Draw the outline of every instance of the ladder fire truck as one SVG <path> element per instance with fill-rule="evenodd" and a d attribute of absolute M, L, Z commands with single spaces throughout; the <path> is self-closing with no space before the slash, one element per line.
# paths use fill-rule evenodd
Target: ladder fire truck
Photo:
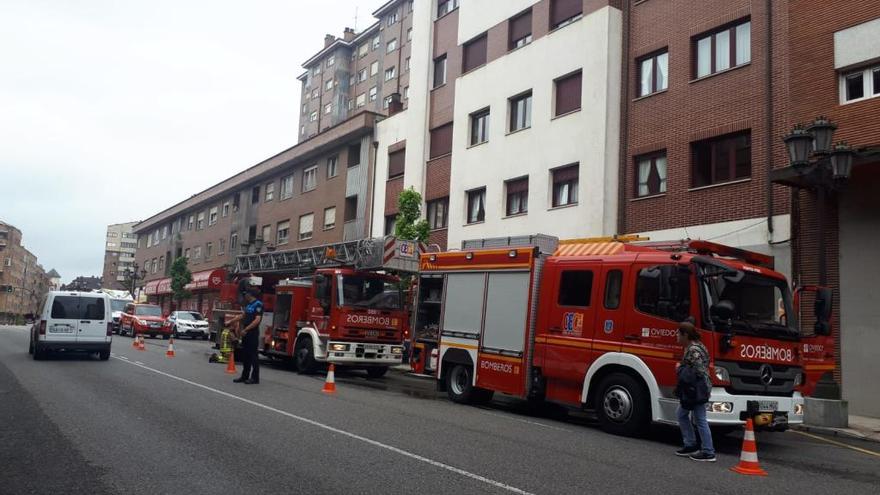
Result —
<path fill-rule="evenodd" d="M 408 324 L 400 280 L 394 273 L 414 273 L 418 271 L 418 259 L 425 245 L 388 236 L 382 238 L 364 239 L 299 249 L 240 255 L 236 258 L 232 280 L 221 289 L 222 306 L 215 311 L 212 319 L 220 328 L 232 314 L 238 313 L 243 291 L 248 285 L 261 287 L 265 308 L 262 353 L 272 358 L 292 361 L 300 373 L 311 373 L 324 363 L 332 362 L 338 365 L 366 369 L 371 377 L 382 377 L 390 366 L 401 364 L 404 351 L 404 332 Z"/>
<path fill-rule="evenodd" d="M 691 318 L 699 329 L 711 357 L 710 376 L 713 387 L 707 409 L 709 422 L 724 429 L 740 426 L 750 417 L 762 428 L 780 430 L 803 421 L 805 381 L 811 366 L 828 366 L 819 356 L 806 354 L 816 342 L 825 342 L 830 328 L 830 290 L 815 291 L 816 337 L 801 332 L 788 283 L 783 275 L 773 270 L 773 257 L 704 241 L 658 242 L 619 242 L 614 239 L 561 241 L 547 235 L 465 241 L 461 251 L 422 254 L 414 332 L 431 329 L 437 334 L 437 384 L 453 401 L 465 403 L 489 400 L 495 392 L 532 400 L 547 400 L 594 412 L 604 429 L 619 434 L 639 434 L 651 421 L 675 424 L 678 401 L 673 395 L 681 350 L 676 341 L 678 323 Z"/>

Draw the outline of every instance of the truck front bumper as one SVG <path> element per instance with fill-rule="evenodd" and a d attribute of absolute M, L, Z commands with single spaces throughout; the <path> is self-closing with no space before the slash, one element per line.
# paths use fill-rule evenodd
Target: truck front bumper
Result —
<path fill-rule="evenodd" d="M 402 363 L 403 349 L 403 344 L 367 343 L 353 342 L 327 341 L 324 360 L 316 356 L 317 360 L 349 365 L 384 366 L 394 366 Z"/>
<path fill-rule="evenodd" d="M 748 418 L 756 418 L 756 425 L 772 429 L 784 429 L 793 424 L 802 424 L 804 416 L 804 398 L 799 392 L 795 392 L 792 397 L 745 395 L 732 395 L 722 388 L 714 387 L 707 406 L 707 419 L 710 425 L 743 425 Z"/>

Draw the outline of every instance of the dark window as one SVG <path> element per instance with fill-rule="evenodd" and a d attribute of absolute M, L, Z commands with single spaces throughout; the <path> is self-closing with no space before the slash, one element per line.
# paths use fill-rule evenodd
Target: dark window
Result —
<path fill-rule="evenodd" d="M 360 164 L 361 156 L 361 144 L 357 143 L 349 146 L 348 149 L 348 167 L 352 167 L 356 166 Z"/>
<path fill-rule="evenodd" d="M 484 221 L 485 217 L 485 188 L 480 189 L 467 192 L 467 223 L 470 224 Z"/>
<path fill-rule="evenodd" d="M 253 244 L 256 238 L 257 229 L 257 225 L 251 225 L 248 230 L 248 244 Z"/>
<path fill-rule="evenodd" d="M 880 68 L 872 70 L 873 86 L 873 94 L 876 96 L 880 96 Z"/>
<path fill-rule="evenodd" d="M 750 21 L 746 20 L 745 22 L 739 22 L 695 37 L 693 43 L 694 77 L 699 78 L 750 62 L 750 40 L 751 34 Z"/>
<path fill-rule="evenodd" d="M 664 49 L 662 52 L 653 54 L 639 59 L 637 62 L 638 92 L 638 96 L 644 96 L 667 89 L 668 85 L 668 52 Z"/>
<path fill-rule="evenodd" d="M 397 215 L 386 215 L 385 218 L 385 226 L 384 231 L 385 235 L 393 235 L 395 232 L 395 228 Z"/>
<path fill-rule="evenodd" d="M 56 319 L 85 320 L 104 320 L 105 314 L 104 299 L 95 297 L 56 296 L 53 301 L 51 313 L 51 318 Z"/>
<path fill-rule="evenodd" d="M 506 216 L 522 214 L 528 212 L 528 194 L 529 184 L 528 177 L 511 180 L 506 182 Z"/>
<path fill-rule="evenodd" d="M 636 287 L 636 307 L 638 311 L 676 322 L 684 321 L 689 315 L 690 309 L 690 293 L 689 270 L 684 267 L 678 267 L 674 265 L 661 265 L 656 267 L 646 268 L 639 271 Z"/>
<path fill-rule="evenodd" d="M 607 309 L 619 309 L 622 290 L 623 275 L 621 270 L 610 270 L 606 276 L 606 281 L 604 303 L 604 307 Z"/>
<path fill-rule="evenodd" d="M 435 158 L 452 152 L 452 137 L 453 125 L 451 123 L 436 128 L 430 131 L 430 158 Z"/>
<path fill-rule="evenodd" d="M 550 11 L 550 28 L 554 29 L 567 24 L 578 18 L 582 15 L 583 7 L 583 0 L 551 0 Z"/>
<path fill-rule="evenodd" d="M 579 168 L 578 163 L 570 166 L 559 168 L 552 171 L 553 185 L 552 206 L 555 207 L 578 203 L 578 190 Z"/>
<path fill-rule="evenodd" d="M 561 306 L 589 307 L 591 304 L 591 296 L 593 277 L 593 271 L 563 271 L 560 280 L 558 303 Z"/>
<path fill-rule="evenodd" d="M 448 204 L 449 200 L 448 196 L 443 198 L 434 200 L 427 202 L 427 218 L 430 230 L 446 228 L 448 220 Z"/>
<path fill-rule="evenodd" d="M 358 197 L 356 196 L 350 196 L 345 198 L 345 204 L 344 221 L 347 222 L 355 220 L 357 216 Z"/>
<path fill-rule="evenodd" d="M 401 176 L 403 176 L 405 171 L 405 150 L 400 150 L 388 154 L 388 175 L 389 179 Z"/>
<path fill-rule="evenodd" d="M 240 193 L 236 193 L 233 197 L 233 207 L 234 211 L 238 211 L 240 204 Z M 190 224 L 190 229 L 188 230 L 192 230 L 191 223 Z"/>
<path fill-rule="evenodd" d="M 259 202 L 260 196 L 260 188 L 261 187 L 257 186 L 252 189 L 252 201 L 251 199 L 252 204 L 255 204 Z"/>
<path fill-rule="evenodd" d="M 864 91 L 864 71 L 860 71 L 855 73 L 847 75 L 845 78 L 846 100 L 849 101 L 862 98 L 865 96 Z M 875 80 L 875 90 L 876 88 L 876 78 Z"/>
<path fill-rule="evenodd" d="M 435 59 L 434 60 L 434 72 L 433 87 L 436 88 L 445 84 L 446 82 L 446 67 L 447 57 L 445 54 Z"/>
<path fill-rule="evenodd" d="M 510 124 L 509 131 L 511 132 L 531 127 L 532 99 L 532 91 L 528 92 L 510 99 Z"/>
<path fill-rule="evenodd" d="M 488 109 L 473 113 L 470 117 L 471 130 L 470 137 L 470 145 L 480 144 L 488 141 L 489 125 L 489 119 L 490 113 Z"/>
<path fill-rule="evenodd" d="M 509 20 L 509 49 L 514 49 L 526 45 L 532 41 L 532 11 L 530 9 L 525 12 Z"/>
<path fill-rule="evenodd" d="M 751 150 L 750 131 L 728 135 L 692 143 L 692 186 L 697 187 L 750 177 L 751 168 Z"/>
<path fill-rule="evenodd" d="M 641 156 L 636 158 L 636 197 L 641 197 L 665 193 L 667 188 L 667 162 L 665 150 L 664 152 Z"/>
<path fill-rule="evenodd" d="M 464 45 L 463 50 L 462 72 L 464 73 L 481 66 L 485 64 L 487 60 L 487 35 L 483 34 Z"/>
<path fill-rule="evenodd" d="M 437 17 L 439 18 L 444 16 L 450 12 L 458 8 L 459 0 L 438 0 L 438 6 Z"/>
<path fill-rule="evenodd" d="M 582 74 L 579 70 L 578 72 L 559 79 L 555 80 L 556 99 L 555 108 L 555 117 L 580 109 L 581 107 Z"/>

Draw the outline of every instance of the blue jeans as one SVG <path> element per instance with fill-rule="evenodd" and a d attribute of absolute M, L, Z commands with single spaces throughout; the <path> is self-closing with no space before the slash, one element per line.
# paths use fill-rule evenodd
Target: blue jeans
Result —
<path fill-rule="evenodd" d="M 710 429 L 707 421 L 705 405 L 696 406 L 694 410 L 691 411 L 684 409 L 679 405 L 677 413 L 678 421 L 682 434 L 684 447 L 696 447 L 696 441 L 694 429 L 691 420 L 691 414 L 700 434 L 702 452 L 709 455 L 715 455 Z"/>

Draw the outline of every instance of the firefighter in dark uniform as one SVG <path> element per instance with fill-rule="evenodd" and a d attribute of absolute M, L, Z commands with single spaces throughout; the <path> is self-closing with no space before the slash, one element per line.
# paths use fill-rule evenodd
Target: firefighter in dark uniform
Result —
<path fill-rule="evenodd" d="M 259 383 L 259 369 L 258 348 L 260 328 L 263 312 L 263 305 L 259 298 L 259 288 L 249 288 L 245 294 L 245 304 L 243 314 L 240 318 L 241 329 L 240 334 L 241 341 L 243 370 L 241 376 L 233 381 L 237 383 L 254 384 Z"/>

